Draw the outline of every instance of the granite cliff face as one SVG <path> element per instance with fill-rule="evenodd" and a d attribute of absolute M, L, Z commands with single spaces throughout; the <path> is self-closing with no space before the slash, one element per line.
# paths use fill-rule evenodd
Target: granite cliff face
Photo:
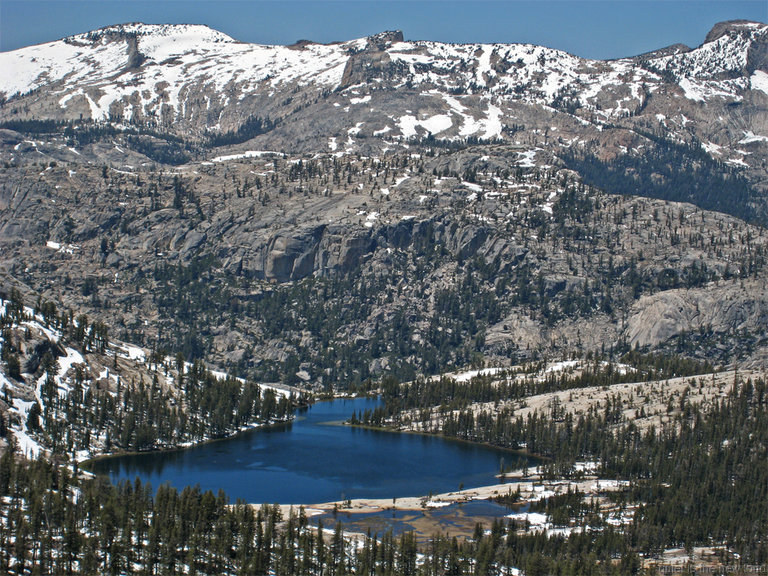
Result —
<path fill-rule="evenodd" d="M 732 22 L 717 25 L 699 48 L 675 47 L 612 62 L 590 61 L 547 48 L 524 45 L 458 45 L 406 41 L 398 31 L 328 46 L 304 41 L 284 48 L 247 45 L 204 27 L 123 25 L 0 55 L 2 104 L 0 108 L 0 276 L 5 291 L 12 286 L 107 320 L 125 341 L 206 357 L 222 367 L 264 379 L 340 384 L 392 370 L 403 376 L 488 360 L 498 362 L 634 347 L 679 353 L 717 362 L 762 365 L 766 360 L 765 183 L 768 142 L 768 27 L 761 23 Z"/>

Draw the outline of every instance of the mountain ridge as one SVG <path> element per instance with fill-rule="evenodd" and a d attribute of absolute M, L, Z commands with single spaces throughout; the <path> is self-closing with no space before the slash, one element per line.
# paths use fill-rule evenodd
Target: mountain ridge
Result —
<path fill-rule="evenodd" d="M 77 59 L 83 60 L 83 53 L 55 54 L 56 50 L 63 50 L 62 44 L 98 52 L 88 58 L 101 57 L 101 65 L 91 69 L 86 86 L 103 86 L 110 78 L 119 79 L 120 54 L 109 50 L 110 38 L 133 39 L 135 48 L 145 55 L 144 67 L 164 65 L 169 77 L 158 79 L 172 85 L 181 81 L 171 70 L 175 59 L 190 53 L 206 61 L 218 58 L 222 61 L 262 59 L 262 77 L 252 76 L 247 89 L 256 89 L 256 82 L 286 83 L 298 78 L 307 63 L 286 53 L 289 47 L 241 43 L 209 27 L 198 25 L 150 25 L 132 23 L 107 27 L 53 42 L 0 54 L 0 60 L 11 73 L 0 86 L 7 100 L 17 98 L 44 85 L 59 82 L 67 78 L 83 82 L 76 69 Z M 356 54 L 372 49 L 387 53 L 389 60 L 407 64 L 406 70 L 418 84 L 436 80 L 440 86 L 439 78 L 419 77 L 418 70 L 436 64 L 444 68 L 454 66 L 479 68 L 472 81 L 480 87 L 495 89 L 500 82 L 514 89 L 520 86 L 521 66 L 546 71 L 546 60 L 555 60 L 558 66 L 572 69 L 565 74 L 573 80 L 585 81 L 575 68 L 603 66 L 602 73 L 624 74 L 626 80 L 649 82 L 655 79 L 648 70 L 636 69 L 634 79 L 625 76 L 632 71 L 624 66 L 640 56 L 607 61 L 580 58 L 559 50 L 525 44 L 453 44 L 425 41 L 404 41 L 402 32 L 384 33 L 336 44 L 303 43 L 300 51 L 309 50 L 313 57 L 332 61 L 319 63 L 329 73 L 312 77 L 312 69 L 304 79 L 320 87 L 343 88 L 338 75 L 339 59 L 350 59 Z M 732 72 L 746 64 L 746 53 L 754 43 L 765 43 L 766 27 L 757 22 L 715 25 L 706 42 L 689 52 L 663 56 L 643 55 L 655 61 L 655 70 L 663 64 L 684 76 L 707 77 L 704 66 L 699 66 L 690 74 L 690 55 L 717 41 L 728 44 L 717 48 L 729 58 L 719 64 L 723 72 Z M 537 87 L 550 105 L 564 77 L 551 77 Z M 108 118 L 111 104 L 121 99 L 107 99 L 104 104 L 89 102 L 91 118 L 104 120 Z M 200 81 L 212 83 L 220 89 L 233 81 L 226 77 L 238 71 L 236 66 L 222 75 L 200 74 Z M 68 62 L 72 68 L 56 76 L 41 60 L 47 59 L 51 62 Z M 263 62 L 266 51 L 290 59 L 288 67 L 276 68 L 276 62 Z M 176 99 L 167 98 L 163 101 L 172 105 L 178 115 L 180 106 Z M 69 99 L 59 98 L 58 107 L 66 110 Z M 194 60 L 190 58 L 184 69 L 188 73 Z M 223 53 L 223 46 L 234 49 L 232 53 Z M 760 63 L 754 70 L 767 71 Z M 123 99 L 136 92 L 124 91 Z M 462 85 L 454 83 L 453 90 L 460 90 Z M 637 88 L 633 88 L 633 98 L 637 100 Z M 601 74 L 601 70 L 594 69 L 589 72 Z M 96 79 L 100 69 L 103 79 Z M 9 81 L 16 75 L 15 84 Z M 588 98 L 581 101 L 586 107 Z"/>
<path fill-rule="evenodd" d="M 308 42 L 287 46 L 266 46 L 242 43 L 202 25 L 116 25 L 51 43 L 0 54 L 0 65 L 11 73 L 0 79 L 0 123 L 46 120 L 74 123 L 92 121 L 119 129 L 140 129 L 184 139 L 204 148 L 214 135 L 227 136 L 221 142 L 252 142 L 251 148 L 299 153 L 325 151 L 340 153 L 380 154 L 392 149 L 406 150 L 411 139 L 430 138 L 453 142 L 469 139 L 500 139 L 513 144 L 521 138 L 562 149 L 598 145 L 594 153 L 606 159 L 653 146 L 644 135 L 652 133 L 679 143 L 701 147 L 714 160 L 747 172 L 756 186 L 765 187 L 762 171 L 768 137 L 768 26 L 753 22 L 715 26 L 709 40 L 693 50 L 665 49 L 642 56 L 606 61 L 582 59 L 561 51 L 525 44 L 450 44 L 426 41 L 405 41 L 401 31 L 390 31 L 359 39 L 326 45 Z M 556 129 L 556 139 L 547 138 Z"/>
<path fill-rule="evenodd" d="M 732 25 L 697 49 L 658 52 L 652 57 L 595 62 L 533 45 L 463 44 L 406 41 L 398 30 L 328 46 L 304 41 L 289 47 L 253 47 L 200 27 L 121 26 L 38 49 L 2 55 L 30 73 L 0 78 L 0 88 L 39 80 L 45 86 L 0 104 L 0 144 L 6 162 L 0 175 L 0 265 L 10 278 L 63 305 L 95 315 L 116 314 L 115 331 L 126 341 L 181 351 L 189 358 L 205 356 L 220 367 L 268 381 L 295 381 L 300 372 L 318 389 L 337 379 L 362 380 L 393 370 L 404 377 L 493 358 L 536 358 L 553 353 L 638 346 L 761 365 L 767 356 L 760 327 L 768 298 L 760 287 L 765 259 L 763 226 L 768 212 L 768 77 L 756 59 L 765 44 L 768 26 Z M 55 61 L 67 64 L 57 75 L 39 76 Z"/>
<path fill-rule="evenodd" d="M 290 44 L 268 44 L 239 40 L 206 24 L 190 23 L 171 24 L 173 23 L 150 24 L 139 21 L 131 21 L 108 25 L 95 29 L 62 37 L 55 40 L 43 42 L 1 52 L 8 53 L 62 41 L 72 43 L 92 41 L 100 36 L 111 35 L 129 35 L 146 36 L 158 32 L 163 33 L 181 31 L 199 31 L 209 36 L 216 42 L 228 42 L 265 47 L 285 47 L 312 44 L 330 46 L 395 34 L 399 36 L 399 42 L 405 41 L 403 31 L 399 29 L 388 30 L 351 40 L 338 40 L 327 42 L 321 42 L 308 38 L 302 38 Z M 700 48 L 705 44 L 715 41 L 725 35 L 763 26 L 767 23 L 745 19 L 735 19 L 716 22 L 705 36 L 704 40 L 695 48 Z M 668 46 L 638 54 L 628 54 L 620 57 L 604 58 L 592 58 L 582 57 L 564 50 L 541 45 L 536 45 L 586 60 L 601 61 L 611 61 L 638 58 L 673 48 L 689 50 L 696 49 L 681 43 L 673 43 Z M 467 45 L 535 45 L 535 44 L 515 42 L 448 42 L 423 39 L 413 39 L 408 42 L 428 42 L 458 46 Z"/>

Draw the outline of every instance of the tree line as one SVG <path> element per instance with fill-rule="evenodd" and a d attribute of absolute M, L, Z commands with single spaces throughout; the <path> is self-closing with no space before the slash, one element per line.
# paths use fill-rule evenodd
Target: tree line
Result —
<path fill-rule="evenodd" d="M 75 318 L 71 311 L 59 313 L 54 303 L 39 300 L 31 314 L 26 311 L 20 292 L 13 290 L 0 317 L 2 344 L 0 351 L 10 377 L 19 381 L 24 378 L 22 371 L 31 374 L 40 385 L 39 393 L 22 424 L 51 453 L 67 456 L 81 450 L 92 451 L 145 450 L 176 446 L 184 442 L 194 442 L 231 435 L 244 427 L 291 419 L 296 407 L 307 400 L 291 394 L 278 393 L 275 389 L 233 377 L 216 375 L 199 359 L 188 364 L 180 352 L 172 363 L 156 353 L 150 359 L 151 368 L 146 373 L 139 371 L 128 377 L 120 376 L 117 350 L 109 347 L 108 328 L 99 321 L 89 322 L 85 314 Z M 70 346 L 85 354 L 94 354 L 114 372 L 111 380 L 107 369 L 107 382 L 95 378 L 86 365 L 79 363 L 73 365 L 66 379 L 60 376 L 58 359 L 65 354 L 64 346 Z M 37 318 L 45 327 L 61 334 L 61 340 L 41 339 L 26 356 L 18 353 L 29 329 L 22 329 L 23 324 Z M 8 427 L 3 420 L 2 434 L 7 437 Z"/>
<path fill-rule="evenodd" d="M 665 549 L 723 544 L 743 557 L 760 564 L 768 560 L 768 516 L 764 513 L 768 502 L 768 469 L 762 461 L 768 441 L 768 388 L 764 379 L 744 381 L 736 377 L 733 388 L 726 397 L 705 408 L 690 404 L 684 394 L 680 401 L 682 410 L 660 429 L 643 429 L 624 418 L 621 398 L 609 396 L 602 408 L 591 407 L 584 415 L 554 414 L 549 410 L 533 411 L 524 418 L 505 406 L 496 412 L 466 408 L 451 410 L 451 400 L 446 400 L 437 408 L 424 406 L 408 413 L 409 422 L 428 421 L 434 433 L 507 448 L 521 449 L 551 459 L 544 467 L 544 476 L 555 478 L 572 474 L 573 463 L 584 459 L 599 462 L 599 477 L 627 479 L 632 487 L 619 500 L 624 506 L 638 505 L 631 525 L 626 528 L 623 537 L 630 549 L 649 555 L 657 555 Z M 362 424 L 377 426 L 395 426 L 404 416 L 384 408 L 354 417 Z M 481 381 L 470 387 L 489 402 L 496 395 Z M 385 398 L 390 398 L 393 390 L 405 390 L 395 383 L 383 388 Z M 408 395 L 398 408 L 417 405 Z M 505 388 L 505 392 L 515 394 L 515 389 Z M 444 382 L 437 387 L 449 386 Z"/>
<path fill-rule="evenodd" d="M 0 512 L 0 573 L 19 575 L 202 575 L 233 576 L 237 575 L 376 576 L 415 576 L 510 575 L 514 567 L 522 567 L 532 576 L 556 572 L 571 573 L 635 574 L 640 561 L 623 537 L 609 526 L 604 531 L 564 538 L 521 533 L 516 525 L 499 519 L 488 529 L 478 524 L 472 538 L 465 541 L 438 533 L 419 544 L 414 532 L 346 535 L 340 522 L 329 528 L 312 524 L 303 508 L 292 508 L 285 518 L 277 505 L 256 507 L 240 502 L 231 503 L 226 495 L 189 487 L 179 491 L 165 484 L 155 491 L 147 483 L 125 481 L 115 486 L 105 479 L 85 477 L 76 470 L 47 461 L 19 459 L 7 451 L 0 459 L 0 495 L 5 503 Z"/>

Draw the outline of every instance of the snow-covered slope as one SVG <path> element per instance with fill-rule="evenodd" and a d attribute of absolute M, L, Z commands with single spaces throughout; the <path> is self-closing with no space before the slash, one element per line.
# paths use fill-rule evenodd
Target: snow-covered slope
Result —
<path fill-rule="evenodd" d="M 152 25 L 133 24 L 112 27 L 50 43 L 0 54 L 0 67 L 5 71 L 0 89 L 8 98 L 25 94 L 43 87 L 52 87 L 59 107 L 65 110 L 82 99 L 88 103 L 87 116 L 97 120 L 119 117 L 128 120 L 149 117 L 160 118 L 170 106 L 172 120 L 177 115 L 185 117 L 190 98 L 209 90 L 227 104 L 236 105 L 243 96 L 257 89 L 294 81 L 300 85 L 311 83 L 319 87 L 334 87 L 340 82 L 346 59 L 345 48 L 312 44 L 296 51 L 288 47 L 244 44 L 204 26 Z M 204 111 L 210 106 L 196 101 L 196 107 Z"/>
<path fill-rule="evenodd" d="M 179 365 L 175 358 L 153 355 L 143 348 L 117 340 L 99 344 L 78 345 L 73 342 L 80 327 L 83 334 L 93 334 L 95 339 L 102 338 L 99 322 L 88 325 L 87 317 L 79 315 L 69 328 L 62 328 L 55 306 L 46 301 L 39 310 L 17 305 L 17 301 L 0 299 L 0 325 L 4 327 L 0 333 L 0 429 L 9 430 L 19 453 L 31 458 L 50 451 L 56 443 L 49 432 L 53 427 L 45 424 L 67 419 L 72 404 L 82 411 L 98 403 L 93 397 L 103 392 L 119 403 L 121 390 L 151 382 L 166 393 L 154 396 L 154 402 L 171 402 L 174 406 L 187 402 L 180 386 Z M 112 450 L 108 432 L 95 430 L 74 443 L 76 459 L 81 460 Z M 289 399 L 297 389 L 279 384 L 258 384 L 259 393 L 270 391 L 277 398 Z M 233 378 L 225 372 L 209 371 L 218 383 Z M 193 364 L 185 362 L 181 373 L 187 374 L 196 369 Z M 180 437 L 175 444 L 186 444 L 200 439 Z M 263 422 L 252 421 L 242 428 L 257 426 Z M 6 442 L 4 434 L 0 434 L 0 451 Z M 70 428 L 83 423 L 67 421 Z M 243 386 L 246 380 L 237 379 Z"/>
<path fill-rule="evenodd" d="M 768 63 L 756 45 L 766 43 L 766 25 L 757 23 L 733 23 L 728 32 L 690 52 L 659 58 L 648 63 L 649 67 L 673 74 L 689 99 L 704 102 L 711 98 L 720 96 L 738 101 L 745 90 L 751 89 L 765 92 L 765 87 L 760 81 L 768 69 Z M 763 70 L 753 69 L 761 65 Z M 756 82 L 752 82 L 752 77 L 756 77 Z"/>
<path fill-rule="evenodd" d="M 195 139 L 215 132 L 236 132 L 250 117 L 269 118 L 271 134 L 260 141 L 261 148 L 342 153 L 389 149 L 410 139 L 432 136 L 442 139 L 508 138 L 523 125 L 530 131 L 554 132 L 560 145 L 598 141 L 614 155 L 643 143 L 605 137 L 602 131 L 618 127 L 644 133 L 653 132 L 686 144 L 695 138 L 710 155 L 735 166 L 760 166 L 767 142 L 754 138 L 746 150 L 739 144 L 748 132 L 759 137 L 768 135 L 768 58 L 768 25 L 753 22 L 720 23 L 705 43 L 692 51 L 678 48 L 612 61 L 587 60 L 554 49 L 526 44 L 451 44 L 423 41 L 404 41 L 402 33 L 391 32 L 327 46 L 304 41 L 292 46 L 264 46 L 239 42 L 206 26 L 127 24 L 0 54 L 0 121 L 38 119 L 108 121 L 119 127 L 131 125 Z M 733 106 L 757 103 L 746 116 Z"/>
<path fill-rule="evenodd" d="M 0 54 L 0 90 L 8 100 L 50 86 L 60 108 L 67 110 L 78 98 L 87 102 L 90 117 L 101 120 L 117 115 L 126 119 L 163 114 L 162 107 L 169 106 L 175 116 L 187 117 L 186 108 L 192 104 L 202 112 L 210 107 L 210 102 L 190 102 L 190 96 L 202 94 L 207 89 L 233 106 L 252 93 L 290 84 L 323 90 L 341 87 L 347 62 L 362 52 L 378 52 L 382 45 L 366 39 L 331 45 L 304 43 L 290 47 L 244 44 L 205 26 L 131 24 L 110 27 L 58 41 Z M 660 57 L 639 63 L 634 58 L 607 62 L 584 60 L 557 50 L 525 44 L 448 44 L 433 42 L 388 42 L 384 51 L 394 77 L 374 79 L 379 84 L 393 83 L 393 87 L 423 85 L 469 94 L 479 92 L 551 105 L 559 97 L 572 96 L 584 107 L 598 109 L 597 98 L 603 90 L 625 88 L 626 95 L 605 114 L 620 114 L 639 105 L 644 97 L 642 87 L 660 83 L 659 70 L 672 73 L 690 99 L 718 96 L 737 98 L 745 89 L 765 89 L 759 72 L 754 83 L 746 72 L 751 48 L 757 43 L 765 43 L 767 27 L 762 24 L 750 23 L 732 27 L 731 31 L 691 52 Z"/>

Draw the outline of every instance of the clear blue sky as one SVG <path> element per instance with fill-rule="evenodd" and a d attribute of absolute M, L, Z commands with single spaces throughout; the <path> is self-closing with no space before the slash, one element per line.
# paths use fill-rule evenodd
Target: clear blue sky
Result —
<path fill-rule="evenodd" d="M 205 24 L 243 41 L 267 44 L 289 44 L 299 39 L 327 42 L 357 38 L 390 29 L 402 29 L 406 39 L 454 42 L 527 42 L 561 49 L 580 56 L 592 58 L 610 58 L 634 55 L 679 42 L 694 46 L 701 43 L 709 29 L 718 21 L 733 19 L 768 21 L 768 0 L 493 0 L 280 0 L 195 0 L 0 0 L 0 52 L 49 41 L 112 24 L 136 21 L 151 23 L 190 23 Z"/>

